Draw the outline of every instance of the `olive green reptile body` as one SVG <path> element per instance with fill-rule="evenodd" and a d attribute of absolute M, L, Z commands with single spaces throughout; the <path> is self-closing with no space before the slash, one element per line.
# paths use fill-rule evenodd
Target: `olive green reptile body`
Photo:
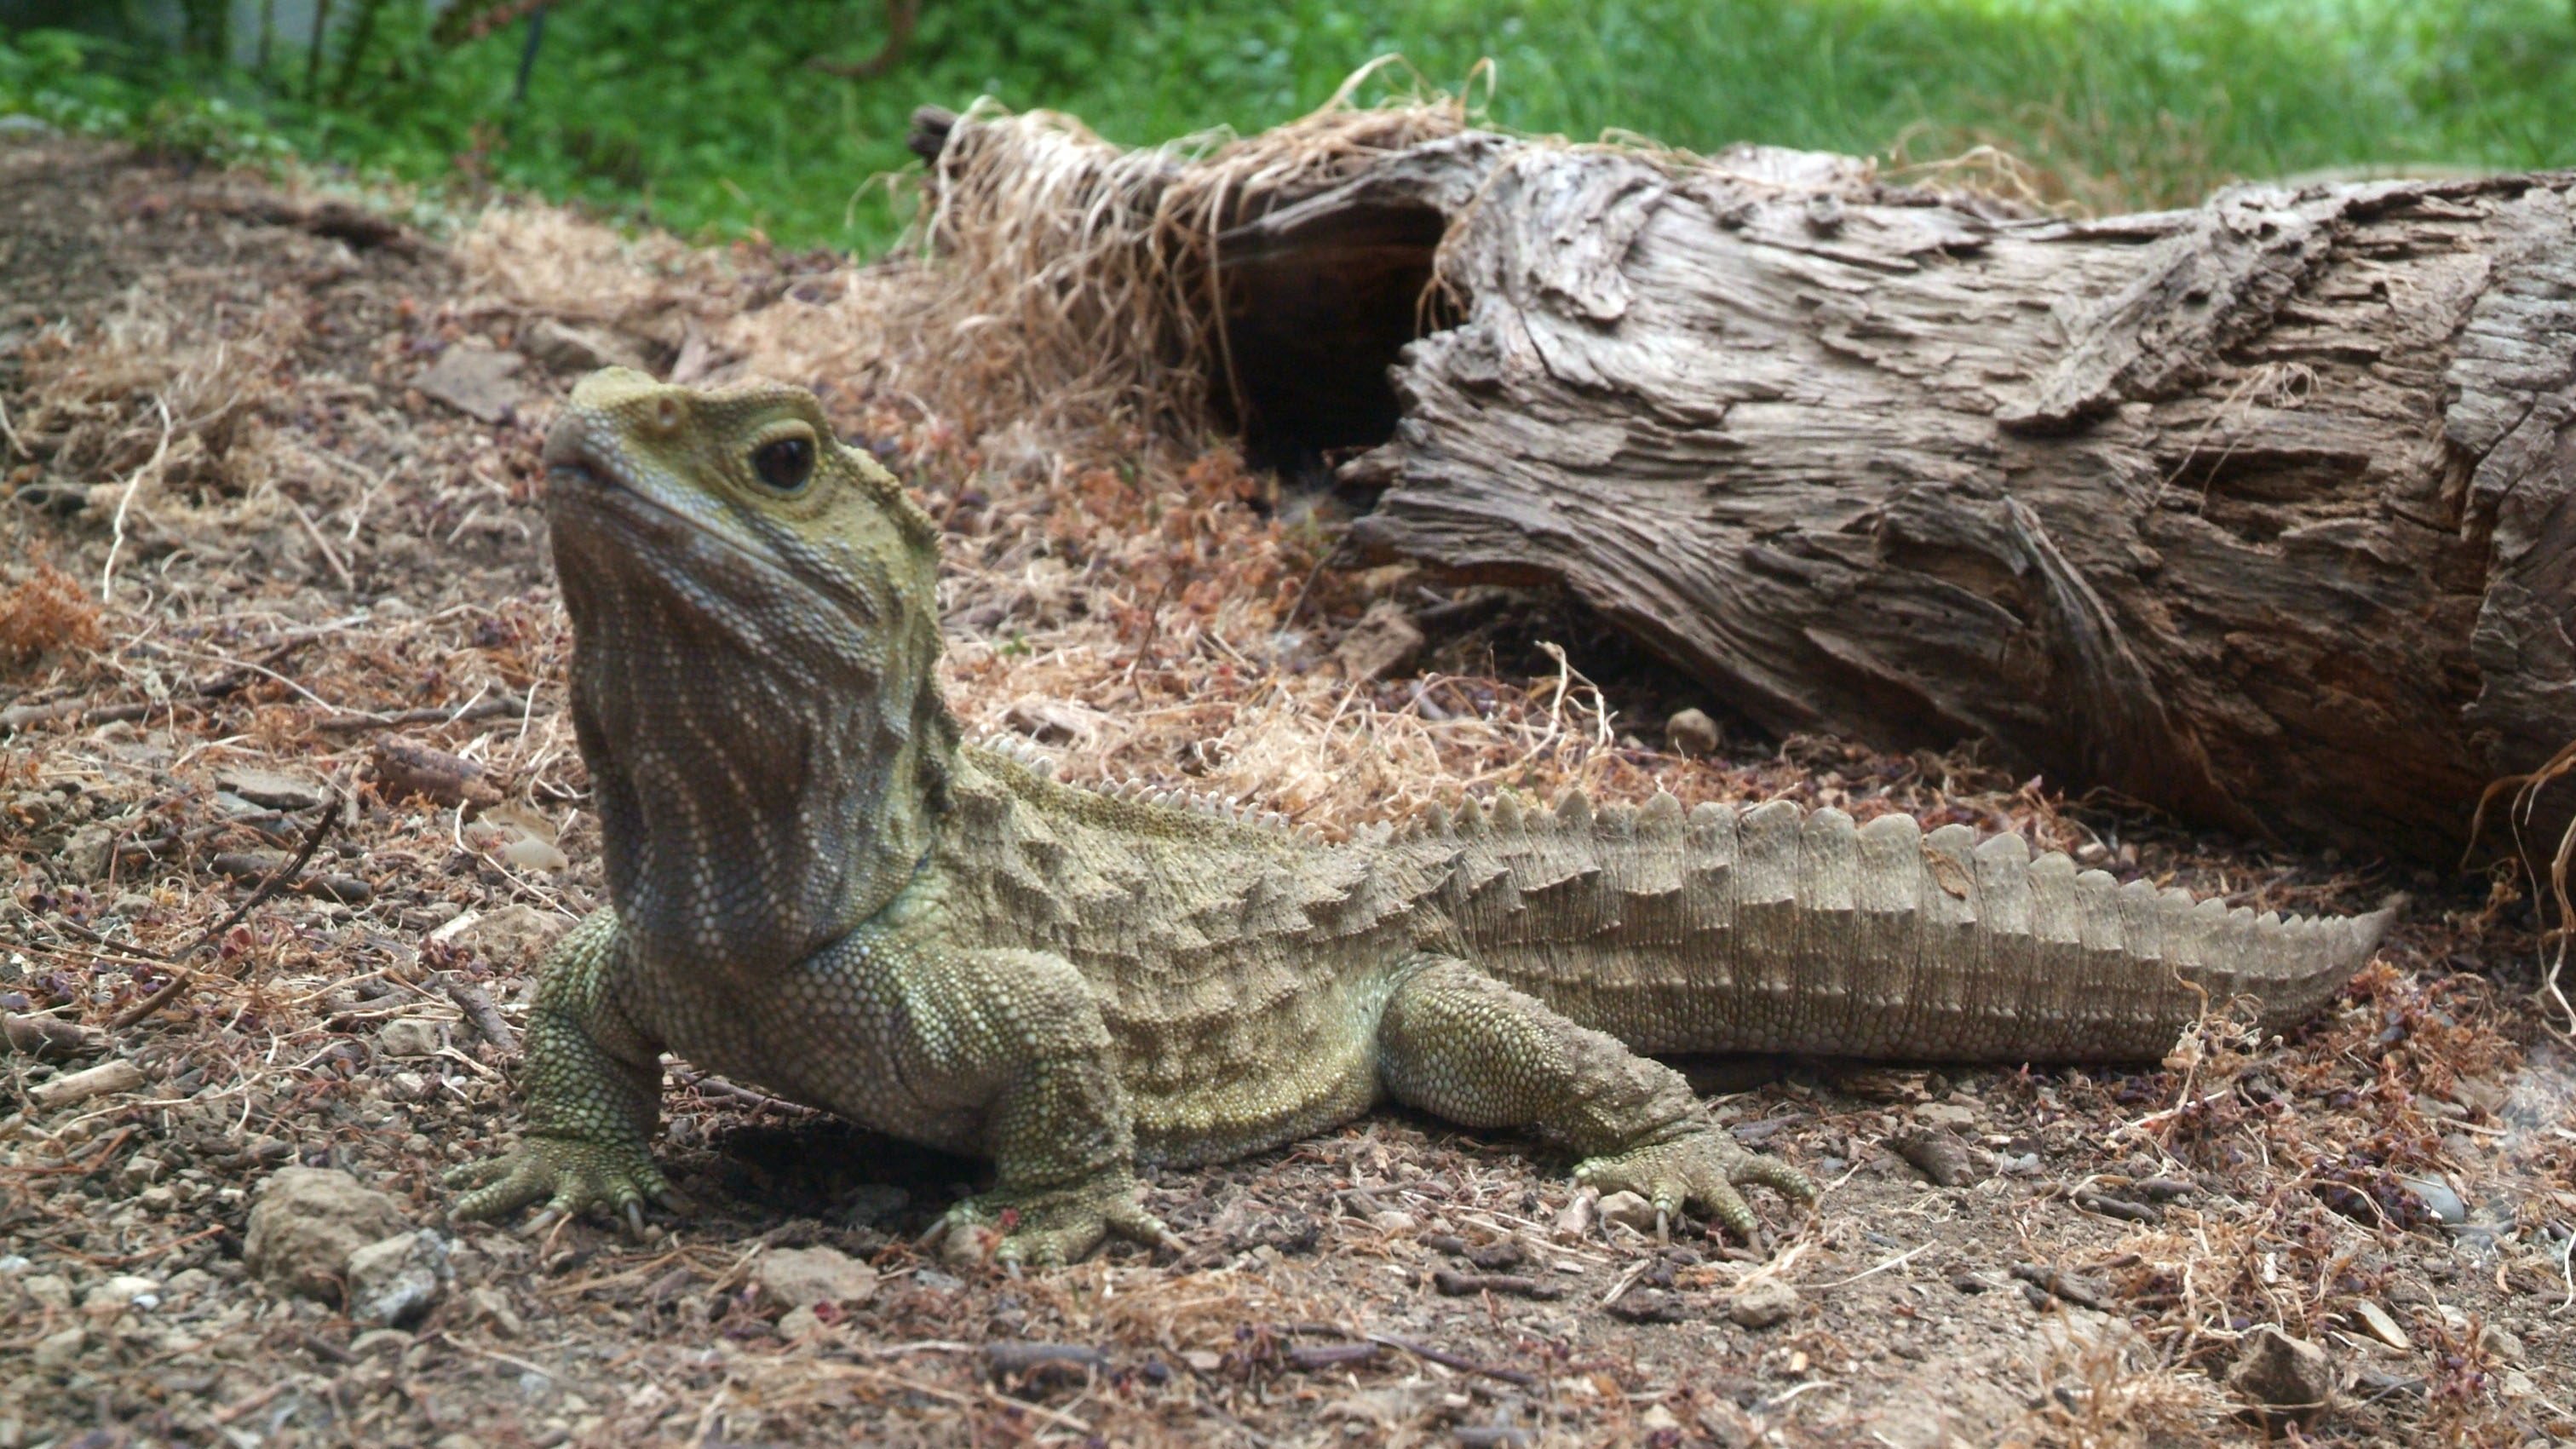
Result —
<path fill-rule="evenodd" d="M 520 1153 L 478 1171 L 460 1214 L 491 1214 L 545 1197 L 558 1212 L 666 1193 L 650 1155 L 663 1051 L 907 1139 L 994 1160 L 997 1186 L 950 1215 L 961 1226 L 1016 1213 L 1001 1252 L 1052 1262 L 1087 1252 L 1105 1232 L 1163 1237 L 1137 1204 L 1133 1166 L 1235 1157 L 1326 1128 L 1392 1098 L 1472 1126 L 1533 1128 L 1584 1155 L 1578 1177 L 1752 1229 L 1737 1183 L 1808 1195 L 1805 1179 L 1708 1124 L 1680 1075 L 1640 1053 L 1765 1051 L 1907 1059 L 2102 1060 L 2160 1056 L 2210 1000 L 2249 995 L 2271 1023 L 2312 1012 L 2368 957 L 2387 916 L 2286 922 L 2031 856 L 2021 839 L 1785 805 L 1592 807 L 1577 795 L 1544 812 L 1507 795 L 1331 843 L 1193 802 L 1064 786 L 1018 748 L 964 746 L 936 688 L 935 531 L 875 462 L 836 443 L 811 396 L 782 386 L 699 392 L 612 369 L 583 382 L 548 439 L 554 550 L 575 633 L 574 716 L 602 822 L 611 903 L 567 937 L 550 962 L 529 1033 L 529 1132 Z"/>

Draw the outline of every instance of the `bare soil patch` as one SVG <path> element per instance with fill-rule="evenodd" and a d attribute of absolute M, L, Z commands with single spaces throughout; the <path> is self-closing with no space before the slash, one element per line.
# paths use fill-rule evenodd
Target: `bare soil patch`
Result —
<path fill-rule="evenodd" d="M 1219 447 L 1180 451 L 1113 428 L 1073 440 L 930 407 L 918 371 L 975 349 L 971 334 L 881 343 L 912 269 L 621 237 L 558 211 L 497 210 L 433 236 L 324 198 L 61 140 L 0 145 L 0 884 L 0 1005 L 23 1019 L 0 1103 L 0 1446 L 760 1443 L 1722 1444 L 2191 1443 L 2261 1438 L 2229 1377 L 2268 1325 L 2329 1355 L 2335 1400 L 2299 1432 L 2327 1441 L 2514 1444 L 2576 1434 L 2572 1060 L 2525 998 L 2538 948 L 2509 876 L 2450 883 L 2198 837 L 2021 783 L 1968 755 L 1889 757 L 1814 738 L 1668 754 L 1661 724 L 1690 686 L 1611 656 L 1563 601 L 1330 566 L 1335 517 Z M 2167 1063 L 2114 1072 L 1769 1062 L 1696 1064 L 1721 1120 L 1830 1185 L 1812 1218 L 1774 1202 L 1763 1249 L 1569 1220 L 1565 1161 L 1393 1112 L 1240 1164 L 1161 1176 L 1149 1202 L 1191 1245 L 1177 1258 L 1121 1248 L 1072 1270 L 1024 1277 L 938 1260 L 911 1239 L 980 1172 L 673 1067 L 664 1158 L 703 1211 L 634 1240 L 587 1221 L 541 1235 L 446 1223 L 440 1173 L 513 1140 L 513 1037 L 541 945 L 598 898 L 597 842 L 561 697 L 566 628 L 548 575 L 536 440 L 571 378 L 612 351 L 688 378 L 760 372 L 816 385 L 845 427 L 909 474 L 948 534 L 951 698 L 972 730 L 1014 733 L 1064 757 L 1064 771 L 1237 795 L 1333 831 L 1492 788 L 1797 800 L 2014 830 L 2108 867 L 2280 909 L 2364 909 L 2393 885 L 2418 893 L 2408 924 L 2329 1016 L 2286 1040 L 2257 1040 L 2218 1018 Z M 244 1265 L 250 1208 L 285 1167 L 339 1169 L 446 1248 L 424 1312 L 388 1330 L 349 1303 L 285 1294 Z M 873 1267 L 864 1302 L 789 1311 L 763 1262 L 819 1246 Z M 422 374 L 480 348 L 473 417 Z M 282 885 L 182 963 L 171 961 L 273 877 Z"/>

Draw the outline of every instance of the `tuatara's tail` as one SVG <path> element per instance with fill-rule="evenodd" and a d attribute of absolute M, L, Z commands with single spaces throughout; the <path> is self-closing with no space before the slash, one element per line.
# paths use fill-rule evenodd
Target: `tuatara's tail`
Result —
<path fill-rule="evenodd" d="M 1784 1052 L 1926 1060 L 2066 1061 L 2159 1059 L 2193 1020 L 2249 1001 L 2265 1027 L 2289 1025 L 2319 1009 L 2367 961 L 2399 904 L 2355 918 L 2287 919 L 2079 868 L 2062 852 L 2032 858 L 2023 839 L 1946 825 L 1927 834 L 1910 817 L 1889 814 L 1858 827 L 1848 814 L 1776 802 L 1746 811 L 1707 803 L 1687 812 L 1667 794 L 1642 809 L 1592 809 L 1576 794 L 1551 813 L 1525 811 L 1511 798 L 1422 821 L 1393 846 L 1447 857 L 1446 908 L 1474 959 L 1570 1016 L 1651 1052 Z"/>

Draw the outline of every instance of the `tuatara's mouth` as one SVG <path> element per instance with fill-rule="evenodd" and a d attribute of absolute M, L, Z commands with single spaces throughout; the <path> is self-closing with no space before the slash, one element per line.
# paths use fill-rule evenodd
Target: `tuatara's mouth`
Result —
<path fill-rule="evenodd" d="M 588 459 L 576 456 L 550 460 L 547 467 L 549 505 L 570 504 L 624 518 L 631 523 L 652 523 L 659 527 L 677 525 L 701 532 L 695 522 Z"/>
<path fill-rule="evenodd" d="M 576 489 L 595 493 L 621 490 L 622 485 L 586 461 L 577 459 L 549 461 L 547 468 L 549 484 L 557 488 Z"/>
<path fill-rule="evenodd" d="M 774 557 L 624 481 L 617 474 L 575 454 L 549 462 L 547 507 L 559 540 L 568 533 L 593 535 L 592 548 L 606 547 L 622 568 L 644 567 L 658 573 L 673 568 L 708 584 L 729 576 L 756 594 L 773 594 L 782 588 L 820 603 L 847 607 L 837 591 L 821 588 Z"/>

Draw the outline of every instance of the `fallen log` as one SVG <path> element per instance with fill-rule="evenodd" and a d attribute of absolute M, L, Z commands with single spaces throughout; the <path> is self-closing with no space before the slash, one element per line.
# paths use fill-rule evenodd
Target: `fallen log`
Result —
<path fill-rule="evenodd" d="M 1414 126 L 1399 143 L 1298 167 L 1229 155 L 1121 161 L 1118 185 L 1179 323 L 1127 327 L 1185 369 L 1193 336 L 1218 406 L 1275 452 L 1375 443 L 1340 466 L 1343 480 L 1382 490 L 1357 539 L 1470 580 L 1560 581 L 1771 731 L 1828 730 L 1899 748 L 1985 738 L 2066 788 L 2103 787 L 2210 825 L 2429 860 L 2457 859 L 2483 784 L 2541 763 L 2576 727 L 2576 173 L 2232 190 L 2191 211 L 2071 221 L 1973 194 L 1890 185 L 1856 159 L 1746 147 L 1709 159 Z M 965 119 L 940 136 L 982 176 L 1006 176 L 1020 118 Z M 1097 206 L 1057 174 L 1052 195 Z"/>

